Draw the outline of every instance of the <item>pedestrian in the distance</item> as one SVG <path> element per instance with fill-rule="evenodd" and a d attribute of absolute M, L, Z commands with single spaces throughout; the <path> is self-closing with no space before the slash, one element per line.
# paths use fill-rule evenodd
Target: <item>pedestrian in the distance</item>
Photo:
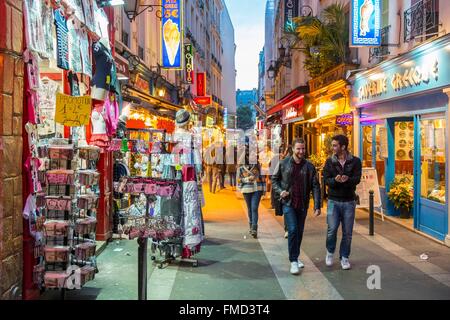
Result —
<path fill-rule="evenodd" d="M 348 151 L 349 139 L 343 135 L 338 135 L 332 138 L 332 146 L 333 154 L 326 162 L 323 171 L 323 175 L 325 183 L 328 187 L 327 220 L 328 227 L 326 245 L 327 250 L 326 261 L 326 266 L 332 266 L 336 247 L 337 238 L 337 234 L 340 223 L 342 223 L 342 238 L 339 252 L 342 269 L 347 270 L 352 268 L 349 259 L 351 251 L 351 246 L 356 204 L 356 186 L 361 182 L 362 168 L 362 164 L 360 159 L 354 156 Z"/>
<path fill-rule="evenodd" d="M 227 171 L 229 175 L 230 179 L 230 184 L 233 191 L 237 190 L 236 189 L 236 182 L 237 166 L 236 162 L 237 162 L 236 156 L 237 154 L 236 149 L 235 147 L 231 147 L 229 151 L 233 154 L 233 163 L 231 163 L 227 164 Z"/>
<path fill-rule="evenodd" d="M 258 222 L 258 213 L 260 201 L 262 196 L 266 190 L 266 186 L 265 181 L 261 174 L 261 168 L 258 162 L 253 163 L 249 160 L 252 160 L 249 153 L 249 146 L 246 144 L 244 156 L 245 157 L 244 161 L 238 161 L 243 164 L 238 167 L 238 187 L 240 192 L 242 192 L 244 198 L 248 209 L 249 227 L 249 233 L 255 238 L 257 238 Z"/>
<path fill-rule="evenodd" d="M 289 259 L 291 264 L 290 273 L 295 275 L 299 274 L 299 269 L 304 268 L 304 264 L 300 261 L 300 251 L 310 198 L 312 192 L 314 200 L 314 208 L 316 217 L 321 214 L 321 202 L 320 185 L 315 167 L 305 158 L 306 148 L 304 139 L 296 139 L 293 143 L 293 156 L 289 156 L 280 162 L 272 178 L 272 182 L 275 193 L 282 202 L 282 210 L 288 229 L 288 243 Z"/>

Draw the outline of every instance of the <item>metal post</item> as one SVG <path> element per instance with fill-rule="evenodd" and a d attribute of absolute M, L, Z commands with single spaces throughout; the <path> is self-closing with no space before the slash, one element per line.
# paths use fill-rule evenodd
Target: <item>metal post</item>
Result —
<path fill-rule="evenodd" d="M 148 242 L 148 238 L 141 237 L 137 240 L 139 245 L 138 252 L 138 290 L 139 300 L 147 300 L 147 264 Z M 149 215 L 150 201 L 150 196 L 147 196 L 146 208 L 145 217 L 145 222 L 146 220 L 145 226 L 148 226 Z"/>
<path fill-rule="evenodd" d="M 374 235 L 374 191 L 372 190 L 370 191 L 369 192 L 369 235 L 372 236 Z"/>
<path fill-rule="evenodd" d="M 147 300 L 147 242 L 148 244 L 147 238 L 138 238 L 138 242 L 139 246 L 138 251 L 138 300 Z"/>

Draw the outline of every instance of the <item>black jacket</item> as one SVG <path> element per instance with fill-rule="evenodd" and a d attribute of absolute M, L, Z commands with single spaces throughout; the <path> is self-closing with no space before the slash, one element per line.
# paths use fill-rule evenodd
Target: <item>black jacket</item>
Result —
<path fill-rule="evenodd" d="M 330 200 L 345 202 L 356 200 L 356 186 L 361 182 L 362 168 L 362 164 L 360 159 L 354 156 L 349 153 L 344 168 L 343 168 L 335 154 L 326 161 L 323 171 L 323 176 L 325 183 L 328 187 L 328 196 Z M 345 175 L 349 177 L 349 180 L 344 183 L 340 183 L 335 180 L 337 175 Z"/>
<path fill-rule="evenodd" d="M 278 200 L 282 191 L 286 191 L 291 192 L 292 183 L 293 165 L 294 158 L 290 156 L 279 162 L 276 168 L 274 174 L 271 178 L 272 186 L 276 200 Z M 306 164 L 302 168 L 302 173 L 305 178 L 304 182 L 304 194 L 303 203 L 309 206 L 311 191 L 313 193 L 314 203 L 314 209 L 316 210 L 321 208 L 321 196 L 320 185 L 316 170 L 313 164 L 306 160 Z M 290 197 L 285 200 L 282 200 L 282 204 L 290 206 L 291 204 L 291 199 Z"/>

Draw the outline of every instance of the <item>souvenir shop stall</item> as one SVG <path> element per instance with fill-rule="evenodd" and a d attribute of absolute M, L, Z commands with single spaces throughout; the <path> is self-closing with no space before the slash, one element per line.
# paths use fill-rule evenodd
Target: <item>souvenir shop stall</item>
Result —
<path fill-rule="evenodd" d="M 117 139 L 113 140 L 112 147 L 115 161 L 114 182 L 116 209 L 121 213 L 117 230 L 120 235 L 124 234 L 131 240 L 136 238 L 139 245 L 138 256 L 138 291 L 140 300 L 145 300 L 147 296 L 147 253 L 150 246 L 152 260 L 161 268 L 179 258 L 196 266 L 198 262 L 192 257 L 200 251 L 204 233 L 201 209 L 203 202 L 201 186 L 201 160 L 198 149 L 193 147 L 197 141 L 201 141 L 201 133 L 195 134 L 188 130 L 190 113 L 181 109 L 177 114 L 176 130 L 151 128 L 151 126 L 136 128 L 136 122 L 130 119 L 119 130 Z"/>
<path fill-rule="evenodd" d="M 120 95 L 110 43 L 113 38 L 108 21 L 112 18 L 93 0 L 23 0 L 26 49 L 24 54 L 26 106 L 24 113 L 24 169 L 28 176 L 24 183 L 25 206 L 24 211 L 24 299 L 34 298 L 37 290 L 60 289 L 63 297 L 67 289 L 80 289 L 98 273 L 96 259 L 96 234 L 107 210 L 102 203 L 108 203 L 108 171 L 103 166 L 102 161 L 111 145 L 110 138 L 114 133 L 118 122 Z"/>

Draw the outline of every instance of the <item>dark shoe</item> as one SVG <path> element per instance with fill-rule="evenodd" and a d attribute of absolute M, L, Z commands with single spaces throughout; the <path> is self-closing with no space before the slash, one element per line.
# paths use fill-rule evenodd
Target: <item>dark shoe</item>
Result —
<path fill-rule="evenodd" d="M 257 239 L 257 231 L 255 230 L 251 230 L 251 232 L 250 232 L 252 237 L 255 239 Z"/>

